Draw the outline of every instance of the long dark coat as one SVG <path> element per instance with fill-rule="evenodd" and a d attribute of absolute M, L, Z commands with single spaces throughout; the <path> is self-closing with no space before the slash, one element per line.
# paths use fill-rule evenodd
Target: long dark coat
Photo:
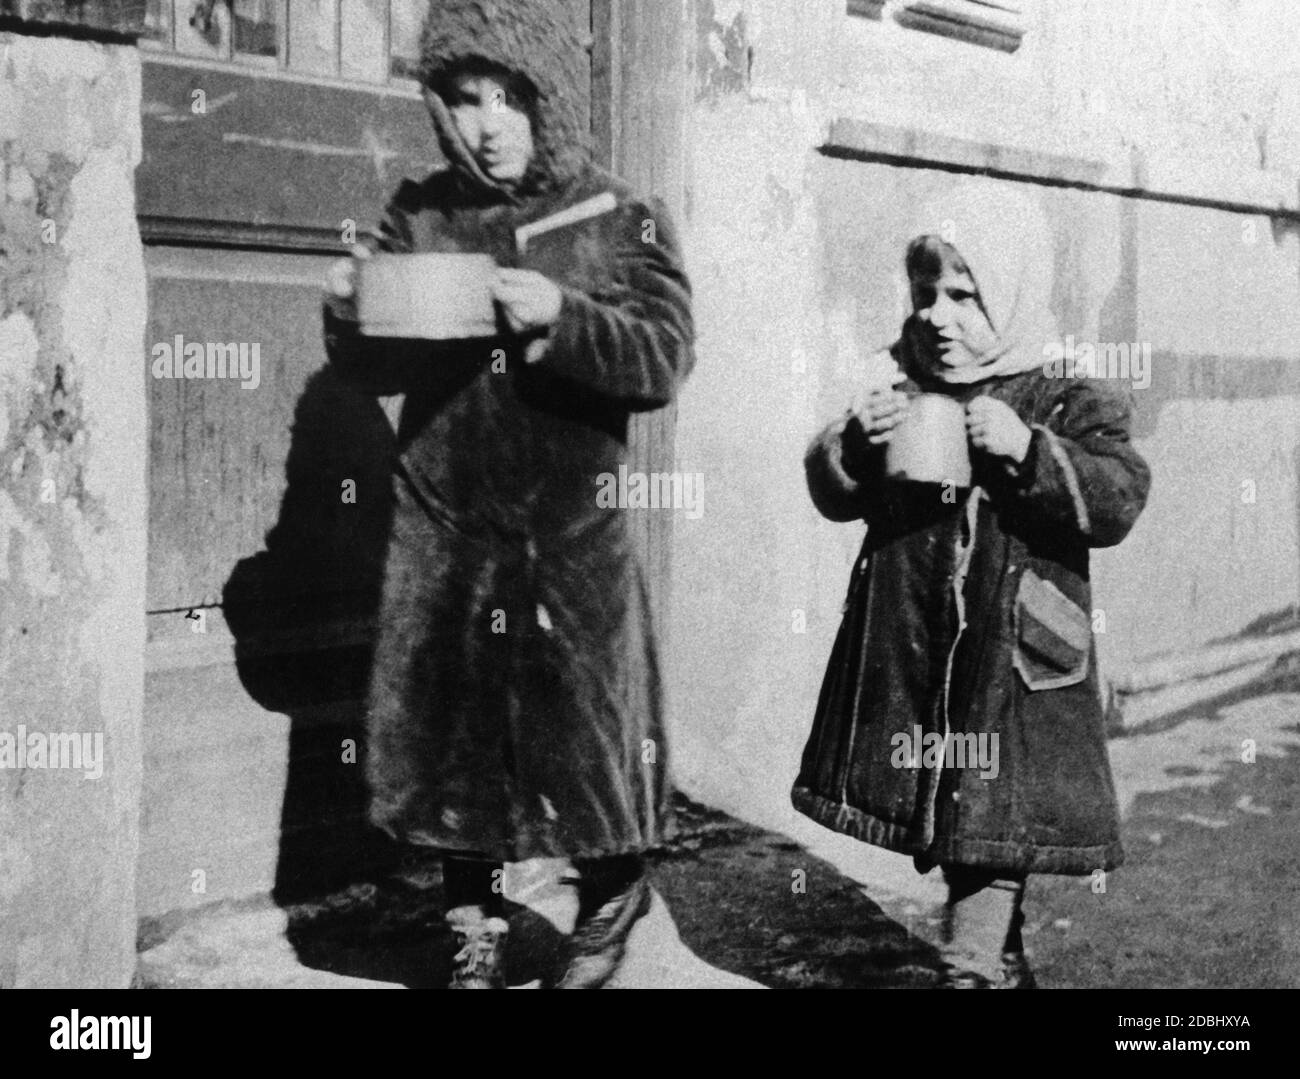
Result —
<path fill-rule="evenodd" d="M 1034 370 L 956 391 L 964 400 L 983 393 L 1008 403 L 1033 430 L 1029 455 L 1018 476 L 985 458 L 976 462 L 973 492 L 883 480 L 882 450 L 868 445 L 856 420 L 840 419 L 814 440 L 806 459 L 809 488 L 820 511 L 834 521 L 866 520 L 867 528 L 792 798 L 797 809 L 828 827 L 915 858 L 923 871 L 934 864 L 976 866 L 1005 871 L 1083 874 L 1122 863 L 1117 804 L 1107 755 L 1092 633 L 1088 550 L 1122 541 L 1145 504 L 1150 471 L 1130 443 L 1127 397 L 1098 382 L 1050 379 Z M 918 724 L 923 733 L 997 735 L 997 777 L 983 779 L 978 768 L 915 756 L 896 735 L 912 735 Z"/>
<path fill-rule="evenodd" d="M 671 223 L 660 204 L 635 197 L 624 184 L 588 164 L 563 172 L 553 165 L 570 153 L 546 117 L 535 132 L 544 180 L 513 199 L 485 190 L 454 167 L 398 189 L 376 246 L 396 252 L 486 252 L 501 265 L 537 268 L 561 286 L 564 301 L 545 356 L 526 364 L 527 340 L 511 335 L 445 344 L 358 337 L 355 325 L 325 312 L 330 357 L 375 392 L 405 391 L 394 485 L 396 504 L 370 698 L 367 772 L 373 792 L 372 821 L 406 841 L 509 860 L 549 856 L 588 857 L 642 850 L 660 841 L 670 820 L 659 672 L 644 580 L 624 511 L 597 506 L 602 476 L 615 475 L 626 461 L 629 414 L 666 406 L 693 365 L 690 293 Z M 440 63 L 465 44 L 447 38 L 447 27 L 476 35 L 471 50 L 518 70 L 529 47 L 516 19 L 484 23 L 475 5 L 460 4 L 425 41 Z M 614 193 L 616 210 L 555 232 L 518 256 L 513 230 L 603 192 Z M 542 21 L 543 5 L 526 9 Z"/>

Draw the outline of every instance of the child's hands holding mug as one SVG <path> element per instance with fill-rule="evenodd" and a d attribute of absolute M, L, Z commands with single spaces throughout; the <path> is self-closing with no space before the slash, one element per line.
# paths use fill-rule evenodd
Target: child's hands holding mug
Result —
<path fill-rule="evenodd" d="M 1006 403 L 987 396 L 979 396 L 968 403 L 966 413 L 968 437 L 972 446 L 994 456 L 1001 457 L 1018 464 L 1023 463 L 1028 453 L 1033 432 Z"/>
<path fill-rule="evenodd" d="M 889 442 L 895 429 L 902 420 L 908 406 L 908 396 L 894 388 L 906 378 L 898 364 L 882 352 L 870 361 L 884 361 L 872 370 L 872 388 L 857 394 L 848 411 L 848 428 L 857 439 L 873 447 L 883 446 Z"/>
<path fill-rule="evenodd" d="M 856 421 L 861 434 L 870 445 L 880 446 L 888 443 L 908 407 L 908 395 L 893 389 L 878 388 L 862 395 L 854 403 L 850 410 L 850 422 Z"/>

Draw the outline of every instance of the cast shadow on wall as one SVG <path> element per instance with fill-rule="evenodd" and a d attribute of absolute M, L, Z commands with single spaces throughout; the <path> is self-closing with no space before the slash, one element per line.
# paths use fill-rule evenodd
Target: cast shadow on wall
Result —
<path fill-rule="evenodd" d="M 365 823 L 364 712 L 374 628 L 391 520 L 391 477 L 395 436 L 378 401 L 349 387 L 328 364 L 310 378 L 295 409 L 286 468 L 287 484 L 276 523 L 266 536 L 265 549 L 238 562 L 224 587 L 224 613 L 234 638 L 237 669 L 246 692 L 264 708 L 290 717 L 290 742 L 274 899 L 282 904 L 307 896 L 324 894 L 394 859 L 393 844 Z"/>
<path fill-rule="evenodd" d="M 295 408 L 286 468 L 286 486 L 277 521 L 266 536 L 265 549 L 237 562 L 222 593 L 225 618 L 235 639 L 236 668 L 245 691 L 264 709 L 289 718 L 289 742 L 273 900 L 288 913 L 286 937 L 304 966 L 348 976 L 417 987 L 446 985 L 454 947 L 443 922 L 440 863 L 433 853 L 399 845 L 367 823 L 368 792 L 365 781 L 365 706 L 392 514 L 391 479 L 397 440 L 378 398 L 354 389 L 328 364 L 310 378 Z M 521 950 L 519 970 L 547 975 L 559 956 L 559 937 L 543 920 L 521 909 L 515 915 L 530 926 L 534 957 Z"/>

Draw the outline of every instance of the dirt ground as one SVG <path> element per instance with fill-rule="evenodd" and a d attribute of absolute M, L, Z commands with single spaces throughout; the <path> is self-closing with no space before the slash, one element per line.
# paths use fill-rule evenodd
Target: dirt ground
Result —
<path fill-rule="evenodd" d="M 1091 878 L 1031 877 L 1024 930 L 1027 951 L 1043 987 L 1183 988 L 1300 987 L 1300 676 L 1293 673 L 1110 743 L 1128 861 L 1104 881 L 1104 891 Z M 842 849 L 768 830 L 681 798 L 681 838 L 650 858 L 657 906 L 638 928 L 619 987 L 923 988 L 934 983 L 939 963 L 935 949 L 942 893 L 933 875 L 922 879 L 896 857 L 848 842 L 849 856 L 812 853 Z M 139 985 L 158 987 L 232 986 L 440 987 L 448 980 L 452 946 L 443 922 L 438 860 L 412 852 L 393 871 L 322 898 L 278 907 L 266 898 L 151 925 L 142 933 Z M 563 963 L 565 884 L 525 882 L 511 921 L 510 981 L 514 986 L 545 986 Z"/>
<path fill-rule="evenodd" d="M 1174 717 L 1154 729 L 1113 740 L 1111 753 L 1122 810 L 1127 863 L 1105 879 L 1034 876 L 1026 898 L 1025 944 L 1042 987 L 1205 988 L 1300 988 L 1300 677 L 1293 674 Z M 802 847 L 732 822 L 660 860 L 656 877 L 686 943 L 711 964 L 775 987 L 920 986 L 933 979 L 938 911 L 845 877 L 824 862 L 811 862 Z M 807 893 L 791 894 L 791 874 L 800 868 L 807 872 Z"/>

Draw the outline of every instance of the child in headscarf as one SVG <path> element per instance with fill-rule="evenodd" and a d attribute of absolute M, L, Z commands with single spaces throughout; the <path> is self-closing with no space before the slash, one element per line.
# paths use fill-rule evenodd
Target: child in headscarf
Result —
<path fill-rule="evenodd" d="M 865 520 L 867 529 L 792 798 L 797 809 L 828 827 L 913 857 L 920 872 L 941 865 L 949 888 L 943 933 L 944 987 L 1034 987 L 1020 938 L 1025 877 L 1032 872 L 1091 875 L 1122 864 L 1117 805 L 1107 754 L 1091 624 L 1088 549 L 1120 543 L 1145 505 L 1150 471 L 1130 443 L 1128 396 L 1094 380 L 1050 379 L 1045 362 L 1059 338 L 1049 305 L 1053 266 L 1050 232 L 1037 203 L 1000 182 L 971 179 L 925 209 L 905 253 L 913 310 L 884 360 L 895 384 L 875 387 L 813 441 L 805 461 L 813 502 L 832 521 Z M 971 484 L 910 482 L 886 477 L 886 449 L 914 394 L 948 395 L 963 405 L 972 467 Z"/>

